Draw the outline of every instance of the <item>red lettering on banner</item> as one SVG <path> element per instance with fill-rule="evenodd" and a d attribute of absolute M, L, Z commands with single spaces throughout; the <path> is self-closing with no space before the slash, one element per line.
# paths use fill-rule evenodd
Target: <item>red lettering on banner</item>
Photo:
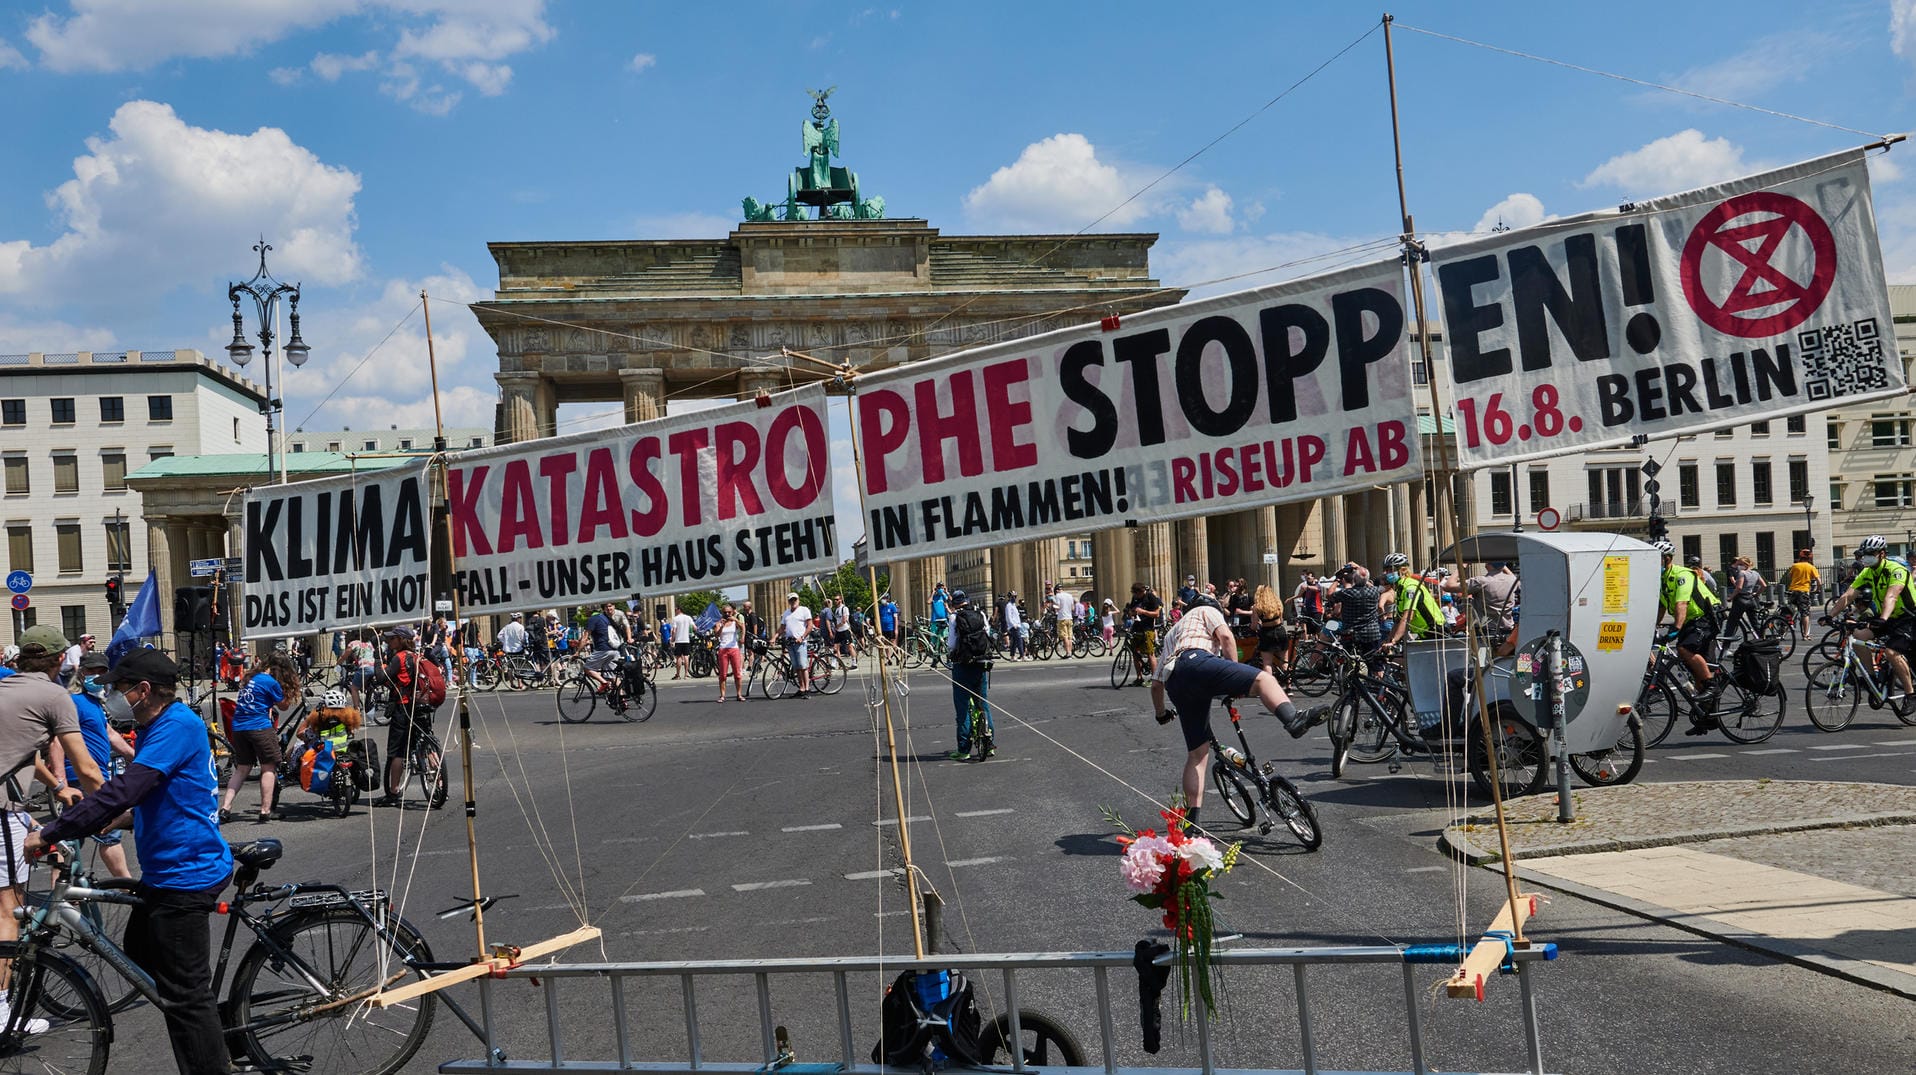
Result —
<path fill-rule="evenodd" d="M 741 503 L 746 514 L 755 516 L 763 512 L 763 504 L 751 475 L 759 462 L 760 444 L 756 427 L 749 422 L 726 422 L 714 428 L 714 442 L 717 459 L 716 468 L 717 510 L 720 521 L 729 520 L 739 513 Z"/>
<path fill-rule="evenodd" d="M 568 544 L 570 535 L 568 478 L 576 471 L 577 457 L 569 451 L 541 457 L 538 464 L 540 473 L 547 481 L 547 506 L 550 543 L 554 548 Z"/>
<path fill-rule="evenodd" d="M 1193 502 L 1200 499 L 1194 484 L 1198 468 L 1196 462 L 1188 457 L 1174 457 L 1171 461 L 1173 493 L 1174 502 L 1181 503 Z"/>
<path fill-rule="evenodd" d="M 1376 465 L 1370 442 L 1364 427 L 1359 426 L 1349 429 L 1345 457 L 1344 476 L 1349 476 L 1360 470 L 1367 472 L 1375 471 Z"/>
<path fill-rule="evenodd" d="M 767 432 L 765 453 L 767 487 L 776 503 L 789 510 L 802 509 L 812 504 L 824 486 L 830 470 L 824 426 L 817 413 L 811 407 L 793 406 L 786 409 L 774 419 Z M 806 466 L 799 484 L 792 484 L 789 479 L 787 461 L 789 457 L 787 442 L 795 430 L 801 435 Z"/>
<path fill-rule="evenodd" d="M 506 462 L 502 477 L 502 499 L 498 553 L 513 552 L 522 540 L 528 548 L 543 548 L 539 517 L 539 507 L 528 460 L 517 459 Z"/>
<path fill-rule="evenodd" d="M 1032 406 L 1028 397 L 1023 400 L 1012 400 L 1010 391 L 1013 386 L 1027 383 L 1029 376 L 1028 359 L 1020 358 L 986 367 L 982 371 L 992 444 L 993 469 L 1000 473 L 1033 465 L 1038 461 L 1035 443 L 1017 441 L 1018 432 L 1031 424 Z"/>
<path fill-rule="evenodd" d="M 1240 458 L 1244 492 L 1248 494 L 1262 491 L 1266 487 L 1260 472 L 1263 461 L 1256 445 L 1249 445 L 1242 448 Z"/>
<path fill-rule="evenodd" d="M 588 544 L 596 540 L 601 527 L 605 528 L 609 539 L 625 539 L 627 535 L 623 508 L 618 490 L 616 468 L 610 448 L 595 448 L 588 453 L 584 492 L 579 517 L 578 544 Z"/>
<path fill-rule="evenodd" d="M 1326 444 L 1320 437 L 1308 435 L 1297 439 L 1300 445 L 1301 481 L 1308 483 L 1313 480 L 1312 469 L 1317 464 L 1324 461 L 1326 453 Z"/>
<path fill-rule="evenodd" d="M 468 469 L 455 467 L 448 470 L 448 503 L 452 529 L 454 556 L 468 555 L 468 541 L 474 555 L 491 555 L 493 550 L 489 539 L 478 516 L 477 502 L 483 490 L 489 467 L 482 465 Z"/>
<path fill-rule="evenodd" d="M 866 487 L 869 494 L 879 494 L 888 491 L 885 457 L 905 444 L 910 432 L 910 406 L 900 393 L 885 389 L 872 389 L 859 394 L 857 407 L 866 473 Z"/>
<path fill-rule="evenodd" d="M 1406 428 L 1404 422 L 1392 420 L 1378 424 L 1378 444 L 1382 467 L 1387 470 L 1394 470 L 1407 466 L 1409 459 L 1409 453 L 1406 441 Z"/>
<path fill-rule="evenodd" d="M 958 451 L 959 476 L 972 477 L 983 472 L 983 452 L 976 411 L 976 392 L 971 370 L 958 370 L 948 380 L 952 402 L 951 413 L 941 413 L 938 407 L 937 380 L 929 379 L 918 382 L 914 387 L 919 442 L 924 481 L 928 484 L 946 480 L 943 447 L 945 441 L 955 441 Z"/>
<path fill-rule="evenodd" d="M 702 525 L 703 519 L 700 493 L 698 455 L 710 446 L 710 430 L 703 428 L 694 428 L 672 433 L 667 440 L 672 453 L 678 457 L 681 488 L 681 508 L 684 526 Z"/>
<path fill-rule="evenodd" d="M 648 539 L 658 534 L 665 526 L 669 510 L 669 503 L 663 486 L 651 469 L 653 464 L 662 458 L 662 446 L 658 437 L 646 436 L 638 439 L 631 448 L 628 459 L 628 475 L 633 486 L 646 497 L 649 505 L 643 512 L 635 508 L 630 512 L 632 536 Z"/>
<path fill-rule="evenodd" d="M 1217 478 L 1213 495 L 1221 497 L 1235 495 L 1239 488 L 1239 478 L 1235 468 L 1235 463 L 1227 449 L 1216 453 L 1214 462 Z"/>

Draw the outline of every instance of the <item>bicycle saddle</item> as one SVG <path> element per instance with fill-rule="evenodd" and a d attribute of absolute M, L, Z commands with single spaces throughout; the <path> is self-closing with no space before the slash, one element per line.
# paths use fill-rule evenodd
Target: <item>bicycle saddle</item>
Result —
<path fill-rule="evenodd" d="M 268 868 L 283 856 L 283 847 L 280 839 L 267 837 L 232 846 L 232 851 L 236 860 L 240 865 L 261 869 Z"/>

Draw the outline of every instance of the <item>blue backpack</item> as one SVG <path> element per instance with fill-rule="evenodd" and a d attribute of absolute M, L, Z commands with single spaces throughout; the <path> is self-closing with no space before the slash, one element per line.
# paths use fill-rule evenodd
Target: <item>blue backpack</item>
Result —
<path fill-rule="evenodd" d="M 329 794 L 336 766 L 336 759 L 332 743 L 325 739 L 320 739 L 303 753 L 300 763 L 300 782 L 303 789 L 316 795 L 324 796 Z"/>

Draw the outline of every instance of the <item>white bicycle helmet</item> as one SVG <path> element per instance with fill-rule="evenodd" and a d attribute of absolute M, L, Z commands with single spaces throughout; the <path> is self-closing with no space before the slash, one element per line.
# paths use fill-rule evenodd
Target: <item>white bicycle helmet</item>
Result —
<path fill-rule="evenodd" d="M 330 688 L 323 693 L 321 704 L 323 708 L 345 708 L 348 704 L 348 698 L 346 692 L 338 688 Z"/>
<path fill-rule="evenodd" d="M 1651 544 L 1662 556 L 1669 557 L 1674 557 L 1676 552 L 1675 546 L 1670 542 L 1666 540 L 1659 540 Z"/>
<path fill-rule="evenodd" d="M 1882 535 L 1871 535 L 1866 537 L 1858 544 L 1857 555 L 1882 554 L 1887 550 L 1887 541 Z"/>
<path fill-rule="evenodd" d="M 1410 562 L 1406 554 L 1399 552 L 1394 552 L 1387 555 L 1381 564 L 1385 570 L 1395 570 L 1407 567 Z"/>

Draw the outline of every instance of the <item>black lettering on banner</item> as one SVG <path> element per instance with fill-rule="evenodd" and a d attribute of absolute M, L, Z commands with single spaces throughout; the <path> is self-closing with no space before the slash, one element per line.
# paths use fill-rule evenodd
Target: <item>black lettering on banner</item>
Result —
<path fill-rule="evenodd" d="M 1273 423 L 1295 422 L 1297 415 L 1295 381 L 1314 372 L 1322 363 L 1328 352 L 1330 337 L 1329 323 L 1317 311 L 1301 304 L 1285 304 L 1260 311 L 1260 329 L 1264 348 L 1269 420 Z M 1296 330 L 1300 343 L 1294 351 L 1291 346 L 1292 330 Z"/>
<path fill-rule="evenodd" d="M 1346 412 L 1364 409 L 1370 404 L 1367 366 L 1391 355 L 1398 347 L 1404 328 L 1404 314 L 1401 304 L 1389 292 L 1376 288 L 1361 288 L 1334 294 L 1331 299 L 1342 385 L 1342 409 Z M 1366 335 L 1364 329 L 1365 314 L 1373 316 L 1377 322 L 1376 332 Z"/>
<path fill-rule="evenodd" d="M 1446 330 L 1450 333 L 1450 350 L 1454 383 L 1463 384 L 1512 372 L 1511 354 L 1508 347 L 1482 351 L 1480 337 L 1484 333 L 1501 327 L 1506 322 L 1501 302 L 1477 304 L 1472 293 L 1475 286 L 1499 280 L 1501 273 L 1496 254 L 1484 255 L 1444 264 L 1437 270 Z"/>
<path fill-rule="evenodd" d="M 1259 375 L 1254 343 L 1241 324 L 1232 317 L 1210 316 L 1201 319 L 1187 329 L 1178 345 L 1176 371 L 1176 387 L 1182 411 L 1194 430 L 1207 436 L 1218 437 L 1233 435 L 1249 419 L 1256 406 Z M 1222 411 L 1212 411 L 1204 390 L 1205 353 L 1211 343 L 1218 343 L 1224 351 L 1223 369 L 1228 372 L 1230 395 Z"/>
<path fill-rule="evenodd" d="M 1172 349 L 1168 329 L 1157 329 L 1118 337 L 1112 342 L 1115 360 L 1129 366 L 1134 391 L 1135 411 L 1140 447 L 1161 444 L 1166 440 L 1160 386 L 1158 357 Z"/>
<path fill-rule="evenodd" d="M 1551 368 L 1551 339 L 1544 315 L 1549 314 L 1579 360 L 1588 361 L 1611 358 L 1594 234 L 1570 235 L 1562 245 L 1570 282 L 1568 289 L 1553 270 L 1545 250 L 1539 246 L 1516 247 L 1508 251 L 1512 301 L 1515 308 L 1521 364 L 1526 371 Z"/>
<path fill-rule="evenodd" d="M 1116 405 L 1097 385 L 1092 385 L 1086 375 L 1092 367 L 1103 368 L 1105 359 L 1102 343 L 1095 339 L 1087 339 L 1074 344 L 1066 350 L 1061 362 L 1060 373 L 1061 388 L 1067 398 L 1086 410 L 1093 422 L 1090 430 L 1079 430 L 1074 426 L 1066 430 L 1067 447 L 1075 458 L 1098 458 L 1110 451 L 1116 441 L 1119 421 Z M 905 543 L 910 544 L 908 525 L 905 529 Z"/>

